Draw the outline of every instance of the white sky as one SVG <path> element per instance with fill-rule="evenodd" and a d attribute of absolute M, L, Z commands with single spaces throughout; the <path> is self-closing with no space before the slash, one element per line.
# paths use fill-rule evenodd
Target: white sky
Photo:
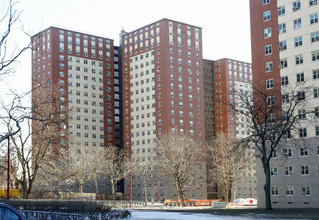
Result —
<path fill-rule="evenodd" d="M 118 45 L 119 33 L 123 27 L 128 32 L 149 24 L 161 19 L 166 18 L 197 26 L 203 28 L 203 58 L 216 60 L 214 59 L 228 58 L 235 59 L 251 63 L 250 33 L 249 10 L 249 0 L 162 0 L 158 1 L 148 0 L 40 0 L 21 0 L 16 6 L 22 10 L 21 20 L 29 34 L 33 35 L 48 27 L 53 26 L 110 38 L 115 40 L 115 44 Z M 16 75 L 18 77 L 16 82 L 22 82 L 23 87 L 30 86 L 25 83 L 31 84 L 31 52 L 27 51 L 21 58 L 21 63 L 18 67 Z M 21 43 L 29 39 L 19 35 L 15 35 L 15 40 Z M 9 0 L 0 0 L 3 1 L 9 2 Z M 3 4 L 0 8 L 3 11 Z M 10 77 L 9 81 L 13 81 Z"/>

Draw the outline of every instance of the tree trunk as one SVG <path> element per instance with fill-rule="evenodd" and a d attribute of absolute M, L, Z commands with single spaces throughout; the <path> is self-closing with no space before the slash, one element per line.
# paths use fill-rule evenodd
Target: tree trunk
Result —
<path fill-rule="evenodd" d="M 230 199 L 235 200 L 236 198 L 236 183 L 235 183 L 232 188 L 232 198 Z"/>
<path fill-rule="evenodd" d="M 144 190 L 144 206 L 147 206 L 147 193 L 146 178 L 146 171 L 144 168 L 144 176 L 143 180 Z"/>
<path fill-rule="evenodd" d="M 95 189 L 97 195 L 98 193 L 98 183 L 96 178 L 94 178 L 95 183 L 95 187 L 96 191 Z"/>
<path fill-rule="evenodd" d="M 112 192 L 113 196 L 115 193 L 115 184 L 116 184 L 114 180 L 112 179 L 111 178 Z"/>
<path fill-rule="evenodd" d="M 179 179 L 180 178 L 175 178 L 175 182 L 176 190 L 177 198 L 178 202 L 181 202 L 181 204 L 179 205 L 184 206 L 185 200 L 182 188 L 181 183 Z"/>
<path fill-rule="evenodd" d="M 229 190 L 227 187 L 225 190 L 225 198 L 224 198 L 227 205 L 228 201 L 229 195 Z"/>
<path fill-rule="evenodd" d="M 264 189 L 265 194 L 266 210 L 272 210 L 271 199 L 271 183 L 270 166 L 269 161 L 265 159 L 262 159 L 263 166 L 266 180 L 265 182 Z"/>
<path fill-rule="evenodd" d="M 79 192 L 82 193 L 83 193 L 83 184 L 80 183 L 79 186 Z"/>
<path fill-rule="evenodd" d="M 179 180 L 178 182 L 177 178 L 175 178 L 175 183 L 176 197 L 176 198 L 178 202 L 181 198 L 180 197 L 180 191 L 179 186 L 180 188 L 179 184 Z"/>

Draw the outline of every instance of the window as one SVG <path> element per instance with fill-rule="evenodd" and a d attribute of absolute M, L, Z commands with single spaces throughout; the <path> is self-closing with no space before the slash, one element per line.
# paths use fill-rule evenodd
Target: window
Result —
<path fill-rule="evenodd" d="M 311 41 L 312 43 L 317 42 L 319 41 L 319 32 L 314 32 L 316 33 L 311 33 Z"/>
<path fill-rule="evenodd" d="M 267 72 L 271 72 L 273 69 L 273 62 L 266 62 L 265 65 L 265 71 Z"/>
<path fill-rule="evenodd" d="M 304 109 L 300 109 L 302 110 L 298 110 L 298 118 L 301 119 L 305 119 L 306 117 L 306 110 Z"/>
<path fill-rule="evenodd" d="M 267 118 L 268 123 L 274 123 L 275 121 L 275 114 L 269 114 Z"/>
<path fill-rule="evenodd" d="M 267 21 L 269 21 L 271 18 L 271 12 L 269 11 L 267 11 L 263 13 L 263 18 L 264 22 Z"/>
<path fill-rule="evenodd" d="M 319 60 L 319 50 L 315 51 L 313 51 L 312 54 L 312 61 L 316 61 Z"/>
<path fill-rule="evenodd" d="M 303 90 L 302 92 L 298 92 L 297 95 L 297 97 L 299 101 L 304 100 L 305 100 L 305 93 Z"/>
<path fill-rule="evenodd" d="M 286 31 L 286 23 L 281 23 L 283 24 L 279 24 L 279 34 L 285 33 Z"/>
<path fill-rule="evenodd" d="M 303 64 L 303 56 L 301 53 L 300 55 L 296 55 L 295 58 L 296 65 Z"/>
<path fill-rule="evenodd" d="M 279 50 L 282 51 L 287 49 L 287 41 L 283 41 L 279 42 Z"/>
<path fill-rule="evenodd" d="M 281 58 L 279 68 L 284 68 L 288 66 L 288 63 L 286 58 L 282 59 Z"/>
<path fill-rule="evenodd" d="M 293 196 L 294 194 L 294 187 L 292 186 L 286 186 L 286 195 L 289 196 Z"/>
<path fill-rule="evenodd" d="M 310 15 L 310 24 L 313 24 L 318 23 L 318 13 Z"/>
<path fill-rule="evenodd" d="M 319 79 L 319 69 L 315 70 L 313 70 L 313 79 Z"/>
<path fill-rule="evenodd" d="M 289 119 L 290 115 L 288 112 L 284 111 L 282 113 L 282 120 L 285 121 Z"/>
<path fill-rule="evenodd" d="M 288 76 L 283 76 L 285 77 L 281 77 L 281 85 L 288 85 Z"/>
<path fill-rule="evenodd" d="M 297 83 L 306 81 L 304 79 L 304 73 L 299 73 L 295 76 L 297 76 L 296 80 L 297 78 Z"/>
<path fill-rule="evenodd" d="M 314 112 L 316 117 L 319 117 L 319 107 L 316 107 Z"/>
<path fill-rule="evenodd" d="M 307 128 L 300 128 L 299 131 L 299 136 L 300 138 L 307 137 Z"/>
<path fill-rule="evenodd" d="M 274 104 L 274 96 L 270 96 L 268 97 L 267 98 L 267 105 L 269 106 L 273 106 Z"/>
<path fill-rule="evenodd" d="M 295 29 L 300 29 L 301 27 L 301 18 L 294 20 L 294 29 L 297 30 Z"/>
<path fill-rule="evenodd" d="M 271 192 L 272 196 L 278 196 L 278 187 L 276 186 L 272 186 L 271 188 Z"/>
<path fill-rule="evenodd" d="M 300 37 L 296 37 L 295 40 L 295 47 L 302 46 L 303 42 L 302 41 L 302 36 L 298 36 Z"/>
<path fill-rule="evenodd" d="M 16 220 L 22 219 L 19 216 L 8 208 L 4 207 L 1 207 L 0 210 L 1 216 L 2 218 L 0 219 Z M 60 142 L 61 144 L 64 143 L 62 139 Z"/>
<path fill-rule="evenodd" d="M 285 174 L 286 176 L 290 176 L 293 175 L 293 167 L 291 166 L 286 166 L 285 169 Z"/>
<path fill-rule="evenodd" d="M 265 48 L 265 55 L 273 54 L 272 53 L 272 45 L 266 45 Z"/>
<path fill-rule="evenodd" d="M 315 132 L 316 136 L 319 136 L 319 127 L 317 125 L 315 128 Z"/>
<path fill-rule="evenodd" d="M 302 165 L 301 168 L 301 174 L 304 175 L 309 175 L 309 166 L 307 165 Z"/>
<path fill-rule="evenodd" d="M 277 176 L 278 174 L 278 168 L 276 167 L 271 167 L 270 170 L 271 176 Z"/>
<path fill-rule="evenodd" d="M 302 188 L 302 195 L 305 196 L 310 196 L 310 186 L 306 185 L 303 185 Z"/>
<path fill-rule="evenodd" d="M 314 95 L 314 98 L 319 98 L 319 89 L 318 88 L 314 88 L 313 91 Z"/>
<path fill-rule="evenodd" d="M 273 88 L 274 84 L 273 79 L 268 79 L 270 80 L 266 80 L 266 88 L 269 89 Z"/>
<path fill-rule="evenodd" d="M 292 148 L 288 147 L 290 148 L 284 148 L 283 155 L 286 157 L 292 157 Z"/>
<path fill-rule="evenodd" d="M 309 151 L 308 147 L 301 147 L 300 150 L 300 156 L 304 157 L 309 155 Z"/>
<path fill-rule="evenodd" d="M 301 4 L 300 0 L 293 2 L 293 10 L 294 12 L 297 11 L 301 9 Z"/>
<path fill-rule="evenodd" d="M 285 6 L 282 6 L 278 8 L 278 16 L 286 15 L 285 14 Z"/>
<path fill-rule="evenodd" d="M 270 3 L 270 0 L 263 0 L 263 5 Z"/>
<path fill-rule="evenodd" d="M 265 39 L 271 37 L 271 27 L 267 28 L 265 28 L 264 31 L 264 37 Z"/>
<path fill-rule="evenodd" d="M 282 97 L 282 103 L 284 104 L 285 103 L 289 103 L 289 94 L 283 94 Z"/>

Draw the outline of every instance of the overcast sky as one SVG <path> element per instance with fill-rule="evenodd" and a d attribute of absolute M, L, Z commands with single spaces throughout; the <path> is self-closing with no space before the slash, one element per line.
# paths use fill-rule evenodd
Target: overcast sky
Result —
<path fill-rule="evenodd" d="M 231 58 L 251 63 L 250 33 L 249 10 L 249 0 L 163 0 L 159 1 L 147 0 L 35 0 L 20 0 L 17 6 L 22 11 L 21 20 L 26 30 L 29 34 L 33 35 L 51 26 L 59 27 L 72 30 L 114 39 L 117 46 L 118 44 L 119 34 L 122 28 L 129 32 L 146 25 L 161 19 L 166 18 L 197 26 L 203 28 L 203 57 L 206 59 L 212 59 Z M 19 73 L 18 79 L 25 84 L 27 79 L 31 84 L 31 52 L 26 52 L 22 58 L 16 76 Z M 26 39 L 24 35 L 16 35 L 16 40 L 21 43 Z M 9 0 L 1 0 L 1 2 L 9 2 Z M 4 7 L 3 4 L 0 8 L 2 11 Z"/>

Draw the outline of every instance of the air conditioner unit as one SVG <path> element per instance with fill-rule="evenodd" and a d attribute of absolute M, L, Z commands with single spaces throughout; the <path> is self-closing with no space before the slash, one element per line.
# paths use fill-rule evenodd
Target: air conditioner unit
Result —
<path fill-rule="evenodd" d="M 295 7 L 294 6 L 293 11 L 297 11 L 298 9 L 299 8 Z"/>
<path fill-rule="evenodd" d="M 282 28 L 282 32 L 285 33 L 286 31 L 285 27 L 283 30 Z"/>
<path fill-rule="evenodd" d="M 313 5 L 317 4 L 317 0 L 313 0 Z"/>
<path fill-rule="evenodd" d="M 286 153 L 282 154 L 286 157 L 288 157 L 288 153 Z"/>
<path fill-rule="evenodd" d="M 302 192 L 302 196 L 303 194 L 305 197 L 306 193 L 307 192 Z"/>
<path fill-rule="evenodd" d="M 284 49 L 281 47 L 278 48 L 280 51 Z"/>
<path fill-rule="evenodd" d="M 293 172 L 289 172 L 289 175 L 293 175 Z"/>
<path fill-rule="evenodd" d="M 283 68 L 283 65 L 279 65 L 279 68 Z"/>

